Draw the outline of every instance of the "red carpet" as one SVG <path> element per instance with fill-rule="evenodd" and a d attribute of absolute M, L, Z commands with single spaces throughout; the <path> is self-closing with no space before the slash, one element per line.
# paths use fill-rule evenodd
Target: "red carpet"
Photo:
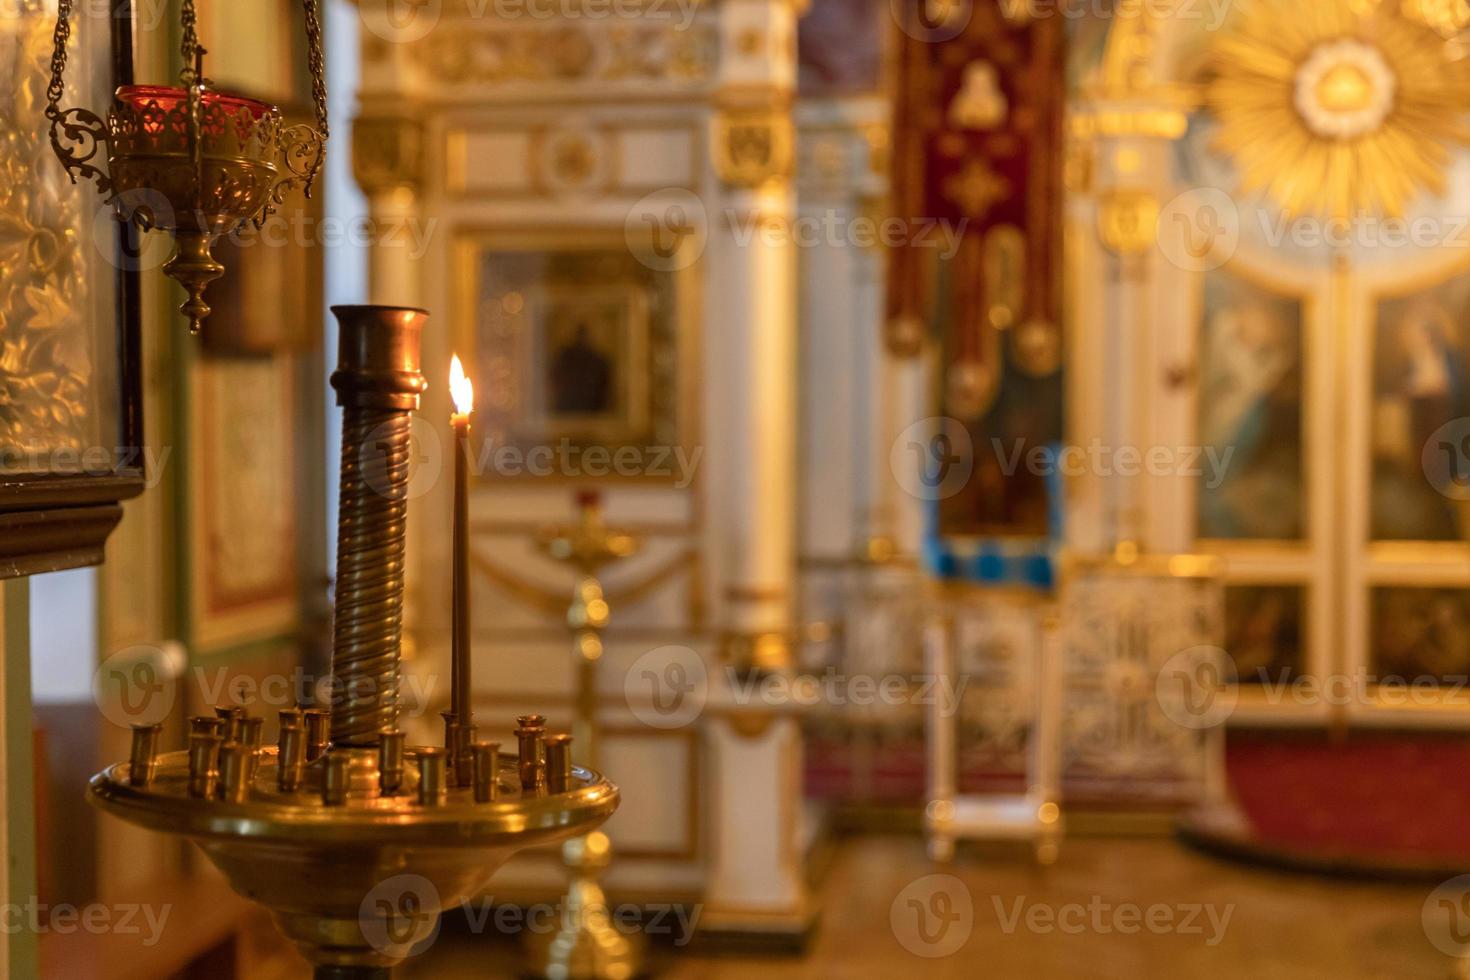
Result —
<path fill-rule="evenodd" d="M 1191 812 L 1183 821 L 1184 836 L 1202 845 L 1241 857 L 1324 870 L 1427 873 L 1470 871 L 1470 736 L 1412 733 L 1356 734 L 1335 740 L 1316 732 L 1232 733 L 1226 753 L 1233 811 Z M 806 749 L 806 787 L 808 796 L 835 802 L 875 805 L 920 805 L 924 795 L 924 753 L 920 741 L 903 739 L 865 744 L 813 737 Z M 958 774 L 961 792 L 1014 792 L 1022 783 L 1017 775 L 992 766 L 967 766 Z M 1087 809 L 1096 804 L 1085 782 L 1067 780 L 1064 801 Z"/>
<path fill-rule="evenodd" d="M 1420 734 L 1357 734 L 1335 742 L 1320 736 L 1273 734 L 1232 735 L 1226 754 L 1231 791 L 1245 824 L 1232 829 L 1203 820 L 1185 830 L 1204 841 L 1260 850 L 1262 856 L 1343 869 L 1382 870 L 1457 869 L 1470 867 L 1470 738 Z"/>

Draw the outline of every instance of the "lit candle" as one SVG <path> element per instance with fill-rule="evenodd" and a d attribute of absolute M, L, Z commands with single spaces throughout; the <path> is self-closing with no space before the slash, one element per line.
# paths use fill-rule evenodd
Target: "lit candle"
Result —
<path fill-rule="evenodd" d="M 452 359 L 450 373 L 450 389 L 455 408 L 450 418 L 455 437 L 454 468 L 452 661 L 451 706 L 461 732 L 467 731 L 472 724 L 471 693 L 471 628 L 469 585 L 468 506 L 468 469 L 470 418 L 473 407 L 473 386 L 456 354 Z M 447 746 L 452 763 L 458 764 L 461 746 Z"/>

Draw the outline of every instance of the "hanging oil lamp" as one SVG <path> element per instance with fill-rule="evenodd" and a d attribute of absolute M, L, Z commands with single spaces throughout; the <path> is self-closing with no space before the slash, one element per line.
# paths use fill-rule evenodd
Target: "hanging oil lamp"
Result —
<path fill-rule="evenodd" d="M 328 132 L 318 0 L 303 0 L 316 125 L 284 126 L 279 108 L 269 103 L 216 90 L 203 73 L 204 50 L 197 40 L 194 0 L 183 0 L 180 86 L 130 85 L 117 88 L 106 121 L 85 108 L 61 108 L 73 0 L 60 0 L 46 110 L 51 145 L 74 184 L 80 178 L 90 179 L 122 218 L 145 230 L 158 229 L 173 234 L 176 251 L 162 268 L 188 292 L 180 311 L 189 317 L 191 333 L 197 334 L 210 309 L 203 296 L 207 284 L 225 272 L 212 253 L 213 242 L 249 221 L 258 228 L 297 186 L 309 197 L 323 162 Z M 106 170 L 97 165 L 105 144 Z"/>

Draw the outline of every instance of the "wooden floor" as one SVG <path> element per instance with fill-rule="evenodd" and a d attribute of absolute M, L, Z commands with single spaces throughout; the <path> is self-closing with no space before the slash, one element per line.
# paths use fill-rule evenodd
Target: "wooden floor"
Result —
<path fill-rule="evenodd" d="M 1279 980 L 1375 978 L 1449 980 L 1456 964 L 1428 940 L 1420 913 L 1435 883 L 1369 883 L 1308 877 L 1239 866 L 1200 855 L 1166 839 L 1075 839 L 1065 842 L 1058 864 L 1045 870 L 1033 866 L 1021 850 L 963 852 L 952 867 L 932 868 L 917 839 L 866 836 L 843 842 L 822 888 L 822 925 L 804 957 L 723 956 L 695 945 L 676 950 L 666 944 L 656 947 L 658 974 L 671 980 L 787 980 L 840 977 L 855 980 L 917 976 L 930 980 L 953 978 L 1234 978 Z M 515 941 L 501 937 L 446 934 L 402 971 L 404 978 L 444 980 L 514 976 L 517 962 Z"/>

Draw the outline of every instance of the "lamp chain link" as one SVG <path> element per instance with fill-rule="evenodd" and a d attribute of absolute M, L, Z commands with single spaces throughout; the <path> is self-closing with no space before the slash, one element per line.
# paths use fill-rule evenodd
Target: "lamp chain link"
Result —
<path fill-rule="evenodd" d="M 65 93 L 63 77 L 67 61 L 67 47 L 71 33 L 70 20 L 72 0 L 59 0 L 57 20 L 54 32 L 51 76 L 47 91 L 47 106 L 45 112 L 46 118 L 54 120 L 61 116 L 59 104 Z"/>
<path fill-rule="evenodd" d="M 204 80 L 200 77 L 201 71 L 201 53 L 197 33 L 197 18 L 194 0 L 182 0 L 181 9 L 181 18 L 182 36 L 180 50 L 182 61 L 182 69 L 180 75 L 184 87 L 191 88 L 197 83 L 202 84 Z"/>
<path fill-rule="evenodd" d="M 317 127 L 324 142 L 329 136 L 326 88 L 322 47 L 322 33 L 318 10 L 318 0 L 303 0 L 305 23 L 308 44 L 307 59 L 312 81 L 312 91 Z"/>

